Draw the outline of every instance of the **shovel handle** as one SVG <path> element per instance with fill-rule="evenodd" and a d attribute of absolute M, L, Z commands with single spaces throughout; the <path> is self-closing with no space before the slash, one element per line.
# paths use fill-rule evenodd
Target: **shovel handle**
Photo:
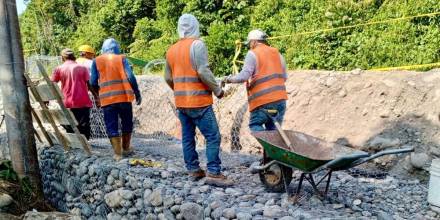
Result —
<path fill-rule="evenodd" d="M 294 147 L 292 146 L 291 142 L 288 137 L 286 133 L 284 131 L 281 126 L 275 118 L 278 114 L 278 110 L 274 109 L 266 109 L 265 112 L 273 122 L 274 123 L 276 128 L 278 132 L 282 138 L 282 139 L 288 148 L 292 151 L 294 151 Z"/>

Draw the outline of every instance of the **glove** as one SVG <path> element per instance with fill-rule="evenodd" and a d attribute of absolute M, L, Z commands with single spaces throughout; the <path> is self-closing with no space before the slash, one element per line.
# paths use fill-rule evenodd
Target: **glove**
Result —
<path fill-rule="evenodd" d="M 225 93 L 223 89 L 222 89 L 219 95 L 217 95 L 218 100 L 219 99 L 223 98 Z"/>
<path fill-rule="evenodd" d="M 140 94 L 138 93 L 136 94 L 135 95 L 136 101 L 136 105 L 140 105 L 142 102 L 142 98 Z"/>

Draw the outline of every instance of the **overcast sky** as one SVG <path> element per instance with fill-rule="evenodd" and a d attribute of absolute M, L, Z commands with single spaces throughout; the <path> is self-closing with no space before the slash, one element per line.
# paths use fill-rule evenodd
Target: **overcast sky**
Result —
<path fill-rule="evenodd" d="M 16 0 L 17 7 L 17 11 L 19 15 L 20 14 L 25 10 L 26 6 L 24 3 L 24 0 Z"/>

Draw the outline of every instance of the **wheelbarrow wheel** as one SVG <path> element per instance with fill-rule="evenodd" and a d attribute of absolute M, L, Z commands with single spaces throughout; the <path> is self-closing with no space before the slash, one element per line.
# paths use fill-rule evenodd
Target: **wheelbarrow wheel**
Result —
<path fill-rule="evenodd" d="M 259 172 L 259 176 L 261 181 L 264 185 L 267 190 L 273 192 L 285 192 L 285 184 L 288 186 L 292 180 L 292 169 L 283 165 L 276 163 L 274 163 L 266 169 Z M 284 178 L 286 178 L 286 182 L 284 182 Z"/>

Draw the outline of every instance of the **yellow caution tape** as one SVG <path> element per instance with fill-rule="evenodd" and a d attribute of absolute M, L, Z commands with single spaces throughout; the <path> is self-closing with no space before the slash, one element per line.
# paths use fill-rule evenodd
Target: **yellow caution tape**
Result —
<path fill-rule="evenodd" d="M 432 12 L 434 13 L 429 13 L 416 15 L 412 16 L 404 16 L 399 18 L 395 18 L 381 21 L 372 21 L 358 24 L 339 27 L 331 28 L 327 28 L 311 31 L 302 32 L 286 35 L 275 36 L 266 38 L 269 40 L 285 38 L 296 36 L 299 36 L 312 34 L 329 32 L 339 30 L 349 29 L 357 27 L 361 27 L 365 26 L 381 24 L 396 22 L 404 20 L 408 20 L 416 18 L 427 17 L 431 17 L 435 16 L 440 15 L 440 12 Z M 419 68 L 439 66 L 439 63 L 434 63 L 430 64 L 413 65 L 397 67 L 387 67 L 371 69 L 372 70 L 386 71 L 387 70 L 410 69 L 415 69 Z M 242 61 L 237 61 L 238 57 L 241 51 L 241 46 L 243 42 L 239 40 L 235 41 L 236 48 L 234 57 L 232 61 L 234 73 L 238 73 L 237 63 L 245 63 Z"/>
<path fill-rule="evenodd" d="M 399 70 L 408 70 L 424 68 L 435 67 L 440 67 L 440 62 L 436 63 L 424 64 L 410 65 L 395 67 L 389 67 L 375 68 L 369 70 L 382 71 Z"/>
<path fill-rule="evenodd" d="M 410 20 L 415 18 L 426 17 L 430 17 L 440 15 L 440 12 L 435 12 L 431 13 L 423 14 L 411 16 L 405 16 L 398 18 L 391 19 L 380 21 L 371 21 L 369 22 L 352 25 L 345 26 L 332 28 L 327 28 L 318 30 L 302 32 L 289 35 L 283 35 L 271 37 L 267 38 L 267 39 L 271 40 L 272 39 L 277 39 L 291 37 L 295 36 L 306 35 L 324 32 L 329 32 L 337 30 L 351 29 L 352 28 L 366 26 L 380 24 L 390 23 L 405 20 Z"/>

